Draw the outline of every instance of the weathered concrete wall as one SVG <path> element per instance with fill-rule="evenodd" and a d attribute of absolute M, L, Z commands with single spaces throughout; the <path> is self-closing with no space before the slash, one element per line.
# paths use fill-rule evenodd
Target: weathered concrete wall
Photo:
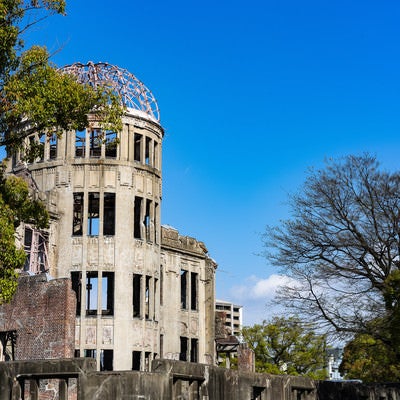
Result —
<path fill-rule="evenodd" d="M 15 350 L 15 360 L 64 358 L 73 357 L 74 353 L 75 318 L 76 299 L 69 279 L 48 280 L 46 274 L 31 276 L 20 276 L 17 291 L 11 303 L 0 306 L 0 332 L 16 331 L 17 339 Z"/>
<path fill-rule="evenodd" d="M 113 399 L 136 400 L 244 400 L 400 400 L 400 384 L 372 385 L 365 385 L 355 382 L 315 382 L 305 377 L 280 376 L 234 371 L 208 365 L 168 360 L 153 360 L 152 372 L 127 371 L 115 372 L 96 372 L 95 360 L 90 359 L 50 360 L 0 363 L 0 400 L 19 400 L 24 387 L 30 383 L 30 400 L 48 399 L 48 395 L 41 390 L 43 381 L 53 380 L 60 391 L 55 398 L 62 400 L 108 400 Z M 78 390 L 70 391 L 71 381 Z"/>

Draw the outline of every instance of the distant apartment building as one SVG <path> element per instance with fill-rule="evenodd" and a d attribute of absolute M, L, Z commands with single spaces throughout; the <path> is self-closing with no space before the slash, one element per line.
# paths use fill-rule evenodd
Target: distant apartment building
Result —
<path fill-rule="evenodd" d="M 243 307 L 224 300 L 216 300 L 215 308 L 216 312 L 225 312 L 225 328 L 228 334 L 235 336 L 241 336 L 241 331 L 243 324 L 242 311 L 243 313 Z"/>

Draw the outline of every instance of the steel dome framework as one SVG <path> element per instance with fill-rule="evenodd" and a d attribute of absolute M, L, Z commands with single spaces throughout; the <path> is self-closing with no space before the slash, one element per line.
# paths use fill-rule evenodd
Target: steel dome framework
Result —
<path fill-rule="evenodd" d="M 131 73 L 125 69 L 103 62 L 96 63 L 88 62 L 87 64 L 75 63 L 61 68 L 65 72 L 75 75 L 81 83 L 90 85 L 96 88 L 98 86 L 104 86 L 112 88 L 121 99 L 124 106 L 144 112 L 157 121 L 160 122 L 160 115 L 157 102 L 151 91 L 138 79 Z"/>

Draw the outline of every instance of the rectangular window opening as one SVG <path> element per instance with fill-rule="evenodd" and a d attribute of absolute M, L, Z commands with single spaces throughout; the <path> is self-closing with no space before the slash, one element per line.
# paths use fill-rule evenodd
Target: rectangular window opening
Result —
<path fill-rule="evenodd" d="M 113 371 L 113 350 L 105 349 L 100 351 L 100 371 Z"/>
<path fill-rule="evenodd" d="M 149 372 L 150 371 L 151 357 L 151 352 L 145 352 L 145 371 Z"/>
<path fill-rule="evenodd" d="M 188 272 L 187 271 L 182 269 L 180 274 L 181 294 L 181 307 L 182 309 L 186 309 L 188 308 L 187 299 L 187 276 Z"/>
<path fill-rule="evenodd" d="M 106 133 L 105 144 L 105 154 L 106 158 L 116 158 L 117 156 L 117 152 L 118 140 L 116 132 L 111 131 L 107 131 Z"/>
<path fill-rule="evenodd" d="M 132 370 L 140 371 L 141 369 L 141 352 L 139 351 L 133 351 L 132 354 Z"/>
<path fill-rule="evenodd" d="M 83 193 L 74 193 L 73 214 L 73 230 L 72 234 L 75 236 L 81 236 L 83 231 L 83 220 L 84 200 Z"/>
<path fill-rule="evenodd" d="M 84 131 L 76 131 L 75 138 L 75 157 L 80 157 L 84 158 L 85 157 L 86 137 L 86 130 L 82 130 Z"/>
<path fill-rule="evenodd" d="M 142 161 L 141 153 L 143 136 L 141 134 L 135 133 L 134 136 L 134 160 L 140 162 Z"/>
<path fill-rule="evenodd" d="M 145 153 L 145 163 L 146 165 L 150 165 L 150 154 L 151 138 L 147 137 L 146 136 Z"/>
<path fill-rule="evenodd" d="M 6 331 L 0 332 L 0 361 L 11 361 L 15 360 L 15 353 L 16 347 L 17 333 L 14 329 L 10 331 Z"/>
<path fill-rule="evenodd" d="M 191 272 L 191 290 L 190 294 L 191 298 L 191 310 L 197 310 L 198 308 L 198 301 L 197 297 L 198 287 L 198 275 L 197 273 Z"/>
<path fill-rule="evenodd" d="M 96 315 L 98 307 L 97 301 L 98 289 L 98 274 L 96 270 L 92 272 L 87 272 L 86 279 L 86 315 Z"/>
<path fill-rule="evenodd" d="M 99 234 L 99 202 L 100 198 L 99 197 L 99 193 L 92 192 L 90 193 L 89 193 L 88 216 L 88 235 L 93 236 L 98 236 Z"/>
<path fill-rule="evenodd" d="M 188 343 L 188 338 L 184 337 L 180 337 L 180 351 L 179 360 L 183 361 L 187 361 Z"/>
<path fill-rule="evenodd" d="M 101 155 L 101 149 L 103 134 L 101 130 L 99 129 L 94 129 L 90 131 L 89 135 L 90 153 L 90 157 L 100 157 Z"/>
<path fill-rule="evenodd" d="M 82 273 L 78 271 L 75 271 L 71 272 L 71 278 L 72 290 L 75 292 L 76 296 L 76 315 L 79 316 L 81 312 L 81 289 Z"/>
<path fill-rule="evenodd" d="M 51 159 L 56 159 L 57 157 L 57 139 L 58 141 L 57 135 L 58 134 L 54 133 L 49 137 L 49 146 L 50 150 L 49 157 Z"/>
<path fill-rule="evenodd" d="M 159 169 L 158 156 L 158 144 L 155 140 L 154 142 L 154 146 L 153 159 L 153 166 L 158 169 Z"/>
<path fill-rule="evenodd" d="M 97 355 L 96 349 L 85 349 L 84 352 L 84 357 L 87 357 L 96 359 Z"/>
<path fill-rule="evenodd" d="M 141 275 L 137 274 L 134 274 L 133 277 L 133 317 L 136 318 L 140 318 L 141 316 Z"/>
<path fill-rule="evenodd" d="M 262 396 L 264 392 L 265 388 L 263 387 L 253 387 L 252 400 L 262 400 Z"/>
<path fill-rule="evenodd" d="M 111 236 L 115 235 L 115 193 L 105 193 L 104 195 L 103 226 L 103 235 L 107 235 Z"/>
<path fill-rule="evenodd" d="M 141 213 L 142 203 L 142 199 L 143 198 L 135 196 L 134 209 L 134 238 L 138 239 L 142 239 L 141 230 Z"/>
<path fill-rule="evenodd" d="M 143 222 L 143 224 L 145 228 L 145 236 L 147 241 L 151 241 L 151 235 L 150 216 L 151 200 L 147 199 L 146 200 L 146 207 L 145 214 Z"/>
<path fill-rule="evenodd" d="M 102 275 L 102 315 L 113 315 L 114 313 L 114 272 L 103 272 Z"/>
<path fill-rule="evenodd" d="M 150 318 L 150 282 L 151 278 L 150 276 L 146 276 L 145 283 L 145 316 L 146 320 L 149 320 Z"/>
<path fill-rule="evenodd" d="M 194 338 L 191 339 L 190 356 L 190 362 L 198 362 L 198 339 Z"/>

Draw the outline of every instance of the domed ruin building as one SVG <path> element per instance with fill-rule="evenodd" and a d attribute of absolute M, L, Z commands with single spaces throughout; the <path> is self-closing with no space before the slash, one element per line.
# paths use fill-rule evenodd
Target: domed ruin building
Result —
<path fill-rule="evenodd" d="M 25 140 L 41 142 L 44 148 L 43 156 L 28 164 L 23 159 L 23 153 L 15 154 L 9 164 L 9 172 L 27 176 L 46 204 L 51 216 L 50 229 L 40 232 L 28 225 L 21 226 L 19 239 L 29 255 L 24 271 L 34 274 L 46 272 L 51 278 L 70 278 L 76 297 L 75 338 L 75 356 L 96 358 L 98 370 L 146 370 L 153 358 L 168 358 L 207 363 L 214 363 L 214 337 L 215 263 L 209 256 L 204 244 L 193 238 L 182 236 L 172 227 L 161 227 L 162 177 L 162 142 L 164 133 L 156 100 L 144 84 L 126 70 L 104 63 L 72 64 L 64 68 L 64 72 L 75 74 L 81 82 L 93 85 L 106 84 L 118 94 L 126 109 L 122 119 L 123 128 L 120 132 L 102 131 L 99 121 L 89 115 L 90 124 L 85 130 L 64 132 L 62 137 L 41 135 L 40 131 Z"/>

